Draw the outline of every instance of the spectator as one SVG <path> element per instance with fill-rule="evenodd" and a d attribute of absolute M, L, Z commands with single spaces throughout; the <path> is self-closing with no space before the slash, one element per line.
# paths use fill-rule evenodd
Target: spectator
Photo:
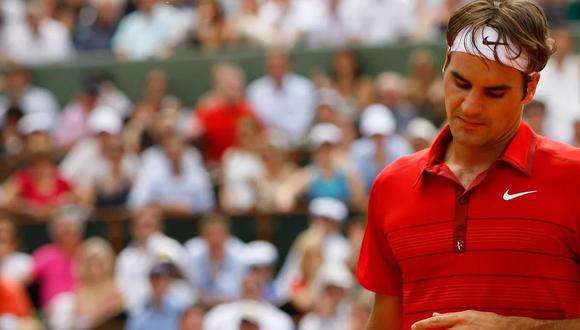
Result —
<path fill-rule="evenodd" d="M 366 0 L 361 1 L 351 0 L 352 4 L 351 10 L 355 12 L 353 20 L 361 22 L 362 26 L 360 36 L 361 42 L 366 45 L 383 45 L 389 43 L 393 43 L 409 36 L 415 23 L 413 12 L 414 8 L 414 1 L 395 0 L 386 0 L 382 1 Z"/>
<path fill-rule="evenodd" d="M 34 318 L 34 314 L 32 304 L 27 294 L 26 289 L 21 283 L 4 279 L 0 279 L 0 328 L 8 330 L 31 330 L 42 329 L 38 323 Z"/>
<path fill-rule="evenodd" d="M 225 151 L 236 144 L 237 140 L 236 135 L 236 131 L 240 121 L 245 118 L 257 118 L 254 113 L 252 107 L 245 98 L 244 92 L 245 84 L 245 77 L 244 73 L 239 66 L 226 62 L 221 62 L 214 65 L 213 69 L 214 83 L 214 91 L 203 100 L 194 114 L 195 137 L 201 136 L 204 154 L 208 167 L 212 169 L 219 166 Z"/>
<path fill-rule="evenodd" d="M 40 133 L 32 133 L 26 137 L 24 152 L 28 165 L 15 173 L 5 182 L 3 194 L 4 206 L 16 213 L 32 217 L 37 220 L 46 221 L 52 212 L 64 205 L 72 202 L 78 197 L 73 187 L 60 173 L 56 165 L 53 147 L 47 135 Z"/>
<path fill-rule="evenodd" d="M 122 18 L 118 28 L 113 38 L 113 51 L 118 57 L 132 59 L 143 59 L 151 57 L 165 57 L 169 55 L 173 49 L 184 37 L 186 27 L 184 22 L 184 18 L 177 8 L 160 3 L 158 0 L 138 0 L 137 3 L 138 10 Z"/>
<path fill-rule="evenodd" d="M 300 330 L 319 330 L 323 329 L 344 330 L 350 330 L 350 326 L 349 322 L 351 311 L 351 305 L 348 294 L 354 283 L 353 277 L 349 270 L 342 264 L 324 264 L 317 275 L 317 302 L 314 306 L 313 311 L 305 316 L 300 322 L 298 328 Z"/>
<path fill-rule="evenodd" d="M 179 330 L 181 316 L 187 305 L 173 299 L 170 290 L 173 279 L 179 276 L 179 270 L 172 262 L 161 262 L 155 264 L 149 272 L 149 280 L 151 284 L 152 292 L 152 296 L 144 309 L 131 315 L 128 321 L 126 330 L 156 330 L 160 329 L 175 330 Z"/>
<path fill-rule="evenodd" d="M 545 135 L 546 113 L 546 107 L 544 103 L 538 100 L 534 100 L 526 105 L 523 112 L 523 118 L 527 124 L 531 127 L 536 134 L 541 135 Z"/>
<path fill-rule="evenodd" d="M 115 277 L 123 296 L 126 309 L 131 314 L 135 313 L 144 307 L 143 304 L 150 300 L 152 295 L 151 286 L 148 278 L 150 269 L 160 260 L 172 260 L 182 271 L 185 256 L 183 248 L 176 240 L 168 237 L 161 232 L 162 222 L 162 215 L 159 209 L 152 207 L 145 207 L 137 211 L 132 220 L 131 227 L 132 241 L 119 255 L 116 262 L 116 272 Z M 180 282 L 174 282 L 171 287 L 171 293 L 175 300 L 191 303 L 195 300 L 195 295 L 189 287 Z"/>
<path fill-rule="evenodd" d="M 134 209 L 150 204 L 156 204 L 166 212 L 181 214 L 195 214 L 211 212 L 215 206 L 215 199 L 208 173 L 199 160 L 199 156 L 188 157 L 193 151 L 189 152 L 184 140 L 177 132 L 164 138 L 161 152 L 154 150 L 148 156 L 144 155 L 142 164 L 133 187 L 129 196 L 129 206 Z"/>
<path fill-rule="evenodd" d="M 288 298 L 293 286 L 312 274 L 310 273 L 314 269 L 309 269 L 308 273 L 300 273 L 300 265 L 307 250 L 316 248 L 310 245 L 315 245 L 317 241 L 321 241 L 322 257 L 322 263 L 341 264 L 346 264 L 349 260 L 351 256 L 350 244 L 347 240 L 341 233 L 341 227 L 348 214 L 348 210 L 344 204 L 338 200 L 330 198 L 318 198 L 309 203 L 309 208 L 310 222 L 309 227 L 296 238 L 289 251 L 282 267 L 276 279 L 276 284 L 282 298 Z M 315 264 L 317 260 L 313 257 L 311 268 L 317 268 Z M 304 307 L 309 306 L 306 303 Z"/>
<path fill-rule="evenodd" d="M 82 139 L 92 134 L 88 125 L 88 120 L 91 113 L 94 109 L 98 108 L 99 88 L 99 82 L 93 77 L 86 76 L 79 89 L 76 95 L 75 100 L 68 105 L 61 114 L 55 129 L 54 136 L 57 145 L 66 150 L 70 149 L 74 144 Z"/>
<path fill-rule="evenodd" d="M 10 106 L 4 114 L 3 123 L 0 135 L 0 155 L 2 155 L 5 161 L 7 157 L 17 157 L 21 153 L 23 145 L 23 140 L 19 131 L 19 123 L 24 114 L 18 106 Z"/>
<path fill-rule="evenodd" d="M 179 330 L 203 330 L 203 321 L 206 314 L 206 309 L 200 304 L 195 304 L 186 309 L 182 314 L 181 319 L 180 326 Z"/>
<path fill-rule="evenodd" d="M 337 199 L 349 204 L 356 209 L 364 209 L 365 201 L 365 186 L 359 177 L 352 169 L 339 165 L 337 161 L 338 156 L 337 147 L 343 137 L 339 128 L 331 124 L 318 124 L 311 130 L 310 139 L 311 147 L 313 151 L 313 163 L 299 169 L 288 178 L 279 188 L 277 197 L 277 205 L 280 211 L 290 211 L 295 209 L 300 197 L 305 196 L 308 201 L 321 197 L 327 197 Z"/>
<path fill-rule="evenodd" d="M 250 44 L 265 47 L 275 45 L 276 41 L 276 36 L 274 27 L 260 19 L 258 15 L 260 6 L 259 0 L 242 0 L 239 11 L 233 14 L 226 22 L 224 36 L 229 44 L 238 46 Z"/>
<path fill-rule="evenodd" d="M 121 144 L 120 135 L 122 128 L 122 123 L 121 119 L 115 110 L 105 107 L 98 107 L 89 115 L 88 125 L 92 135 L 76 143 L 62 161 L 60 167 L 64 175 L 75 184 L 83 195 L 83 200 L 89 205 L 105 206 L 124 205 L 138 167 L 138 158 L 134 155 L 124 154 Z"/>
<path fill-rule="evenodd" d="M 80 250 L 85 231 L 86 214 L 83 210 L 75 206 L 63 207 L 52 221 L 49 227 L 49 235 L 53 242 L 40 247 L 33 254 L 33 268 L 29 278 L 38 282 L 40 290 L 40 304 L 50 316 L 53 307 L 52 302 L 56 300 L 60 294 L 69 294 L 73 292 L 76 284 L 74 276 L 74 257 Z"/>
<path fill-rule="evenodd" d="M 280 295 L 274 283 L 273 278 L 278 259 L 278 250 L 274 245 L 266 241 L 254 241 L 247 244 L 244 250 L 244 259 L 249 272 L 255 273 L 261 280 L 264 285 L 263 292 L 263 296 L 261 300 L 274 304 L 280 303 Z"/>
<path fill-rule="evenodd" d="M 187 255 L 187 275 L 190 281 L 199 292 L 200 301 L 204 306 L 209 307 L 239 298 L 242 282 L 246 269 L 241 255 L 243 244 L 240 240 L 230 234 L 230 225 L 228 219 L 221 215 L 213 214 L 204 216 L 200 223 L 200 236 L 189 240 L 185 244 Z"/>
<path fill-rule="evenodd" d="M 225 32 L 226 22 L 223 11 L 218 0 L 199 0 L 197 6 L 197 23 L 193 30 L 190 42 L 194 45 L 205 50 L 215 50 L 220 48 L 224 44 L 225 38 Z"/>
<path fill-rule="evenodd" d="M 124 5 L 124 0 L 90 0 L 90 6 L 85 8 L 83 14 L 91 18 L 89 19 L 80 19 L 75 31 L 75 44 L 78 51 L 85 52 L 92 52 L 96 51 L 107 52 L 112 52 L 112 40 L 120 19 Z"/>
<path fill-rule="evenodd" d="M 221 304 L 215 307 L 208 312 L 204 320 L 204 330 L 241 329 L 280 330 L 290 330 L 294 329 L 294 325 L 290 317 L 272 305 L 263 300 L 265 285 L 264 279 L 259 273 L 250 271 L 243 280 L 243 288 L 240 300 L 233 302 Z"/>
<path fill-rule="evenodd" d="M 269 52 L 266 57 L 267 75 L 251 83 L 248 88 L 248 97 L 258 116 L 267 126 L 281 130 L 286 133 L 297 143 L 303 137 L 315 116 L 315 93 L 313 85 L 309 80 L 290 71 L 290 61 L 288 57 L 283 51 L 277 49 Z"/>
<path fill-rule="evenodd" d="M 361 22 L 356 20 L 351 16 L 357 11 L 353 11 L 352 4 L 349 8 L 349 0 L 328 0 L 324 5 L 321 16 L 317 21 L 312 30 L 308 32 L 306 36 L 307 44 L 311 47 L 318 47 L 335 48 L 344 47 L 350 44 L 355 43 L 359 40 L 361 31 Z"/>
<path fill-rule="evenodd" d="M 433 118 L 433 122 L 440 123 L 445 114 L 445 109 L 443 96 L 443 82 L 435 68 L 435 59 L 432 50 L 418 48 L 411 53 L 409 61 L 409 70 L 410 74 L 407 80 L 404 93 L 406 98 L 418 111 L 418 115 L 427 118 Z"/>
<path fill-rule="evenodd" d="M 296 165 L 289 159 L 289 152 L 292 144 L 289 138 L 283 132 L 272 129 L 267 132 L 266 144 L 261 151 L 261 156 L 264 168 L 263 176 L 257 179 L 257 199 L 256 206 L 259 211 L 271 213 L 277 211 L 276 200 L 277 192 L 282 183 L 285 182 L 296 169 Z"/>
<path fill-rule="evenodd" d="M 398 73 L 389 71 L 381 74 L 376 78 L 375 82 L 377 93 L 377 101 L 391 110 L 395 117 L 396 125 L 396 131 L 399 135 L 403 133 L 410 120 L 418 115 L 418 109 L 405 99 L 404 92 L 404 88 L 406 83 L 404 78 Z M 423 116 L 437 125 L 441 124 L 442 120 L 437 114 L 429 112 Z"/>
<path fill-rule="evenodd" d="M 227 150 L 224 157 L 223 166 L 224 181 L 220 193 L 220 203 L 224 211 L 228 213 L 242 213 L 252 211 L 257 207 L 258 197 L 258 180 L 265 175 L 264 163 L 260 157 L 260 153 L 263 140 L 259 123 L 251 118 L 246 118 L 238 122 L 237 131 L 237 145 Z"/>
<path fill-rule="evenodd" d="M 405 137 L 415 152 L 425 149 L 430 146 L 435 139 L 438 133 L 437 129 L 431 122 L 424 118 L 418 117 L 411 120 L 407 126 L 405 133 Z"/>
<path fill-rule="evenodd" d="M 349 330 L 365 330 L 367 327 L 368 321 L 370 317 L 373 304 L 373 295 L 369 291 L 363 290 L 358 293 L 353 299 L 349 322 Z"/>
<path fill-rule="evenodd" d="M 373 182 L 375 178 L 383 168 L 401 156 L 412 153 L 412 149 L 404 138 L 395 133 L 395 120 L 391 111 L 383 105 L 378 104 L 374 104 L 365 109 L 361 116 L 360 125 L 360 131 L 364 136 L 352 145 L 350 152 L 351 157 L 356 164 L 367 191 L 370 191 Z"/>
<path fill-rule="evenodd" d="M 31 65 L 48 64 L 63 61 L 71 57 L 74 53 L 74 49 L 69 34 L 65 26 L 59 22 L 47 16 L 46 9 L 40 0 L 29 1 L 27 8 L 27 15 L 26 22 L 21 24 L 13 24 L 5 26 L 2 32 L 2 49 L 7 53 L 7 57 L 12 61 L 22 64 Z"/>
<path fill-rule="evenodd" d="M 75 262 L 75 278 L 76 284 L 74 290 L 71 294 L 60 294 L 52 304 L 49 320 L 49 325 L 54 329 L 64 330 L 91 329 L 104 326 L 109 320 L 122 312 L 123 308 L 123 302 L 121 294 L 113 279 L 115 259 L 114 252 L 108 242 L 101 238 L 92 237 L 86 240 L 81 246 Z"/>
<path fill-rule="evenodd" d="M 145 99 L 136 103 L 132 113 L 123 131 L 123 139 L 125 147 L 128 153 L 133 154 L 140 154 L 148 148 L 160 142 L 154 127 L 160 116 L 160 111 L 159 104 L 153 101 Z"/>
<path fill-rule="evenodd" d="M 556 44 L 557 51 L 554 55 L 548 62 L 544 70 L 542 70 L 542 77 L 541 81 L 538 85 L 535 99 L 544 102 L 546 106 L 546 117 L 545 136 L 567 143 L 571 143 L 573 132 L 572 121 L 580 116 L 580 77 L 580 65 L 578 57 L 573 52 L 574 46 L 574 42 L 570 28 L 561 26 L 554 29 L 552 34 Z"/>
<path fill-rule="evenodd" d="M 16 281 L 23 281 L 27 277 L 31 270 L 32 266 L 32 258 L 27 254 L 18 251 L 20 242 L 16 226 L 12 220 L 5 218 L 0 218 L 0 278 Z"/>
<path fill-rule="evenodd" d="M 2 120 L 5 116 L 5 112 L 11 107 L 17 107 L 21 110 L 23 114 L 42 113 L 46 114 L 52 121 L 56 120 L 57 116 L 60 112 L 60 107 L 54 95 L 48 90 L 36 86 L 31 83 L 29 71 L 25 68 L 17 65 L 14 65 L 8 68 L 7 81 L 7 95 L 0 98 L 0 110 Z"/>
<path fill-rule="evenodd" d="M 169 77 L 165 71 L 155 69 L 147 72 L 145 79 L 145 84 L 143 88 L 142 95 L 142 99 L 146 100 L 153 103 L 157 106 L 161 108 L 165 106 L 172 99 L 180 100 L 175 96 L 170 94 L 170 86 Z"/>

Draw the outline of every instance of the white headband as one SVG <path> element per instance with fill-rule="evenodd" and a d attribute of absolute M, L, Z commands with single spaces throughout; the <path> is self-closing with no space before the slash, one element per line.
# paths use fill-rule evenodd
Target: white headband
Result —
<path fill-rule="evenodd" d="M 492 27 L 486 26 L 472 34 L 473 29 L 465 28 L 459 32 L 449 50 L 449 52 L 461 52 L 485 58 L 496 62 L 496 53 L 500 62 L 505 65 L 509 66 L 527 74 L 529 60 L 528 55 L 519 47 L 513 44 L 509 39 L 499 40 L 499 35 L 496 29 Z"/>

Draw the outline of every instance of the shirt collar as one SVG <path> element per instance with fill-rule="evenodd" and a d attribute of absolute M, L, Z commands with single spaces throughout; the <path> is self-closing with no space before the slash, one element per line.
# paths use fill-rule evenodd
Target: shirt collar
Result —
<path fill-rule="evenodd" d="M 537 136 L 527 124 L 522 121 L 518 130 L 499 160 L 504 162 L 510 165 L 517 170 L 528 176 L 531 176 L 533 157 L 537 141 Z M 426 156 L 426 162 L 421 172 L 421 174 L 427 171 L 432 172 L 443 163 L 447 146 L 452 139 L 452 137 L 449 125 L 445 125 L 431 146 Z"/>

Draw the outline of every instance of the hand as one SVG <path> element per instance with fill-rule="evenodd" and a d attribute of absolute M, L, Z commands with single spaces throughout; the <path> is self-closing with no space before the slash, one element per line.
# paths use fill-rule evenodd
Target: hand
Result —
<path fill-rule="evenodd" d="M 498 330 L 521 329 L 525 329 L 525 327 L 520 327 L 513 324 L 516 319 L 499 315 L 494 313 L 474 311 L 469 310 L 460 312 L 443 314 L 433 313 L 432 317 L 417 322 L 412 326 L 412 330 L 442 329 L 465 330 Z"/>

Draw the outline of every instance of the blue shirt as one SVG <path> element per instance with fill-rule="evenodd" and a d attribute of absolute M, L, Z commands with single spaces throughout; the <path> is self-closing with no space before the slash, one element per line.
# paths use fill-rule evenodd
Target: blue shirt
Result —
<path fill-rule="evenodd" d="M 161 329 L 166 330 L 178 330 L 179 328 L 181 315 L 186 307 L 171 299 L 166 295 L 163 299 L 160 310 L 150 304 L 140 311 L 131 315 L 127 323 L 126 330 L 157 330 Z"/>

